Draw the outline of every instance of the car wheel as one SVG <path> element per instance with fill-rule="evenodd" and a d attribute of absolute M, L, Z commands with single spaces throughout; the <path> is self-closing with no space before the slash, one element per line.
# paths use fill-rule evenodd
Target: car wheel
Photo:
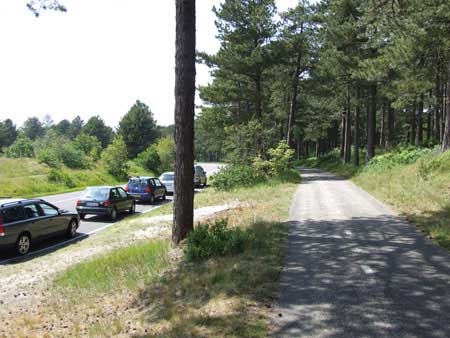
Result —
<path fill-rule="evenodd" d="M 205 181 L 203 185 L 203 187 L 204 189 L 207 185 L 207 181 L 205 178 Z"/>
<path fill-rule="evenodd" d="M 25 255 L 29 252 L 31 245 L 31 240 L 29 235 L 27 234 L 20 234 L 16 242 L 16 250 L 19 255 Z"/>
<path fill-rule="evenodd" d="M 68 237 L 71 238 L 75 237 L 77 232 L 78 225 L 76 220 L 72 219 L 69 224 L 68 227 Z"/>
<path fill-rule="evenodd" d="M 132 205 L 129 210 L 130 215 L 131 214 L 135 213 L 136 209 L 136 203 L 133 201 Z"/>
<path fill-rule="evenodd" d="M 87 214 L 80 213 L 79 216 L 81 220 L 84 220 L 86 215 Z"/>
<path fill-rule="evenodd" d="M 149 203 L 152 204 L 154 204 L 155 199 L 153 194 L 151 194 L 149 199 Z"/>
<path fill-rule="evenodd" d="M 116 221 L 117 217 L 117 211 L 115 207 L 111 210 L 111 212 L 110 217 L 111 221 Z"/>
<path fill-rule="evenodd" d="M 162 200 L 166 200 L 166 194 L 167 194 L 165 191 L 162 197 Z"/>

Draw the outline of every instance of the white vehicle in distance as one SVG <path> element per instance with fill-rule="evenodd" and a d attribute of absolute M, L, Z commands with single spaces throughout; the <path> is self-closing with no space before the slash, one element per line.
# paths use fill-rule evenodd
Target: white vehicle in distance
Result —
<path fill-rule="evenodd" d="M 165 172 L 159 176 L 159 180 L 166 186 L 166 190 L 168 194 L 169 193 L 173 194 L 174 192 L 174 172 Z"/>

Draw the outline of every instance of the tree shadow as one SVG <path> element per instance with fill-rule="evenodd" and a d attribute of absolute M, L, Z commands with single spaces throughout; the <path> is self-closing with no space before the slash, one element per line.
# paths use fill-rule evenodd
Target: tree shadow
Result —
<path fill-rule="evenodd" d="M 341 220 L 292 222 L 289 237 L 289 248 L 279 286 L 280 297 L 272 318 L 274 337 L 450 337 L 450 254 L 425 238 L 416 229 L 400 218 L 387 215 L 372 218 L 357 217 Z"/>

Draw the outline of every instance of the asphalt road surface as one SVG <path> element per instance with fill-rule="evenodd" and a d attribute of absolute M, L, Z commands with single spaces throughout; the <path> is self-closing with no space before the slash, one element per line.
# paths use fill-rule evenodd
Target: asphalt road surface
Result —
<path fill-rule="evenodd" d="M 427 239 L 411 225 L 383 204 L 350 182 L 317 170 L 302 169 L 303 181 L 296 194 L 291 211 L 291 226 L 289 236 L 289 248 L 281 279 L 279 303 L 274 312 L 274 324 L 273 337 L 378 337 L 435 337 L 450 338 L 450 254 Z"/>
<path fill-rule="evenodd" d="M 108 218 L 103 216 L 87 215 L 85 219 L 81 221 L 75 240 L 80 240 L 94 233 L 105 229 L 113 224 Z M 76 203 L 81 194 L 81 191 L 74 192 L 40 197 L 43 199 L 53 204 L 61 209 L 65 209 L 71 211 L 75 211 Z M 44 252 L 53 250 L 71 242 L 72 240 L 68 241 L 62 238 L 54 238 L 33 246 L 30 254 Z M 138 203 L 136 206 L 136 213 L 146 213 L 163 204 L 172 202 L 173 196 L 168 195 L 166 201 L 157 200 L 153 205 L 146 203 Z M 209 177 L 218 172 L 223 164 L 209 163 L 197 163 L 204 168 L 208 177 Z M 2 251 L 0 254 L 0 265 L 9 262 L 15 257 L 13 253 Z M 120 214 L 116 223 L 127 216 L 127 214 Z M 197 193 L 203 189 L 196 189 Z"/>

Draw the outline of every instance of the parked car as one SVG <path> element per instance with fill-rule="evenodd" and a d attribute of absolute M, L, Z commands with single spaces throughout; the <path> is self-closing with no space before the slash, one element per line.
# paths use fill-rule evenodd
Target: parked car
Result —
<path fill-rule="evenodd" d="M 160 181 L 165 185 L 167 193 L 169 193 L 173 194 L 174 192 L 174 172 L 164 172 L 159 178 Z"/>
<path fill-rule="evenodd" d="M 205 187 L 207 184 L 207 180 L 206 173 L 202 167 L 198 165 L 197 164 L 194 168 L 194 181 L 195 187 Z"/>
<path fill-rule="evenodd" d="M 135 212 L 136 205 L 135 204 L 135 199 L 121 187 L 103 186 L 97 186 L 95 187 L 89 187 L 85 189 L 80 198 L 76 204 L 76 209 L 81 219 L 84 219 L 87 214 L 100 215 L 104 215 L 109 217 L 113 221 L 117 220 L 118 213 L 127 211 L 131 214 Z"/>
<path fill-rule="evenodd" d="M 154 177 L 133 177 L 129 179 L 129 180 L 125 189 L 131 196 L 137 200 L 153 204 L 156 199 L 161 199 L 165 200 L 167 192 L 166 187 L 158 178 Z"/>
<path fill-rule="evenodd" d="M 65 234 L 69 237 L 75 237 L 79 223 L 79 218 L 77 213 L 62 210 L 55 206 L 41 199 L 22 199 L 0 198 L 0 248 L 14 248 L 19 255 L 24 255 L 28 253 L 32 245 L 41 240 L 58 235 Z"/>

